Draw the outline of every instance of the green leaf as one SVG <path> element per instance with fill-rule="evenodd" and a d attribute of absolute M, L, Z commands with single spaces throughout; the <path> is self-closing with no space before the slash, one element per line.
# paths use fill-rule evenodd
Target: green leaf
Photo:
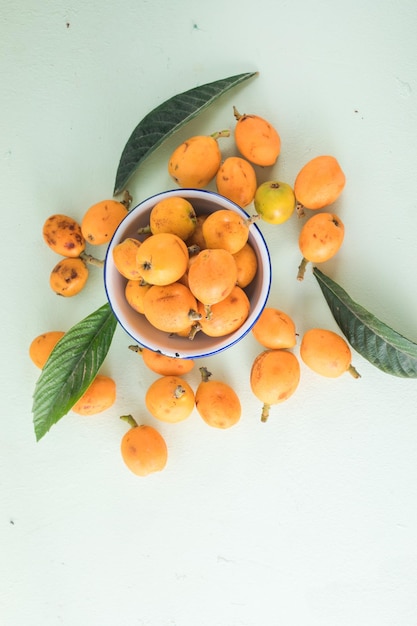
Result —
<path fill-rule="evenodd" d="M 128 180 L 142 162 L 166 139 L 201 112 L 227 91 L 257 74 L 257 72 L 249 72 L 219 80 L 196 87 L 172 97 L 147 114 L 136 127 L 130 137 L 122 153 L 116 175 L 114 195 L 120 193 L 125 187 Z"/>
<path fill-rule="evenodd" d="M 66 415 L 75 403 L 85 392 L 95 377 L 106 356 L 111 344 L 116 327 L 117 321 L 107 303 L 69 329 L 56 345 L 46 363 L 36 384 L 33 401 L 33 421 L 36 438 L 38 442 L 60 418 Z"/>
<path fill-rule="evenodd" d="M 404 337 L 384 323 L 360 305 L 352 300 L 345 290 L 315 267 L 313 273 L 318 283 L 336 322 L 352 347 L 373 365 L 386 373 L 400 377 L 417 378 L 417 344 Z"/>

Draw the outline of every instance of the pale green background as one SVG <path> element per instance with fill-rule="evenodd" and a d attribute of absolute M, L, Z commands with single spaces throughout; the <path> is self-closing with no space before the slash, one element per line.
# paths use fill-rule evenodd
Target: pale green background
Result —
<path fill-rule="evenodd" d="M 49 290 L 48 275 L 56 259 L 40 238 L 43 221 L 56 211 L 80 218 L 92 203 L 111 196 L 119 156 L 133 128 L 146 113 L 172 95 L 200 84 L 245 71 L 259 70 L 259 77 L 235 90 L 155 154 L 130 183 L 135 202 L 172 186 L 166 171 L 167 156 L 181 137 L 233 126 L 232 106 L 269 118 L 282 136 L 282 153 L 276 166 L 262 175 L 292 182 L 300 166 L 319 153 L 332 153 L 340 160 L 347 177 L 346 189 L 334 208 L 346 224 L 346 239 L 341 252 L 322 269 L 345 287 L 353 297 L 403 334 L 417 342 L 416 238 L 417 88 L 417 4 L 413 1 L 259 0 L 255 3 L 123 0 L 117 3 L 54 0 L 15 2 L 3 0 L 0 15 L 1 128 L 0 135 L 2 209 L 1 508 L 0 622 L 6 626 L 374 626 L 416 626 L 417 567 L 417 382 L 384 375 L 355 353 L 352 358 L 363 378 L 321 379 L 303 366 L 299 390 L 286 404 L 274 409 L 267 425 L 259 422 L 260 406 L 248 388 L 249 365 L 260 349 L 251 337 L 205 365 L 238 389 L 245 410 L 240 424 L 228 432 L 211 431 L 196 414 L 180 425 L 159 425 L 171 450 L 166 471 L 144 480 L 132 476 L 120 461 L 119 442 L 127 426 L 117 418 L 127 412 L 154 424 L 144 410 L 143 394 L 154 377 L 127 347 L 131 340 L 119 329 L 103 370 L 118 381 L 118 401 L 108 413 L 88 420 L 69 414 L 38 444 L 32 431 L 31 396 L 39 373 L 28 358 L 28 345 L 37 334 L 53 328 L 65 330 L 105 301 L 101 274 L 93 268 L 86 292 L 71 301 L 58 298 Z M 337 329 L 310 271 L 303 284 L 296 282 L 298 221 L 293 220 L 280 228 L 261 226 L 270 246 L 275 277 L 270 302 L 294 317 L 300 335 L 313 324 Z M 196 385 L 198 371 L 188 379 Z"/>

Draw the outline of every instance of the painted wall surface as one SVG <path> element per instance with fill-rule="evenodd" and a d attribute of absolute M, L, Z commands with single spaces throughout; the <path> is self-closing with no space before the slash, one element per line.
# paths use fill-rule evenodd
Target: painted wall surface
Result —
<path fill-rule="evenodd" d="M 42 242 L 42 222 L 59 211 L 79 219 L 91 204 L 111 196 L 120 153 L 136 124 L 151 110 L 176 93 L 248 70 L 260 75 L 230 93 L 155 152 L 132 179 L 129 189 L 135 202 L 173 186 L 166 169 L 169 153 L 185 137 L 233 127 L 233 104 L 242 112 L 256 113 L 272 121 L 282 136 L 282 152 L 276 165 L 260 175 L 292 183 L 301 165 L 317 154 L 334 154 L 348 178 L 345 190 L 333 207 L 345 223 L 346 235 L 342 250 L 321 269 L 344 287 L 352 297 L 406 337 L 417 342 L 417 298 L 416 279 L 417 203 L 415 189 L 417 154 L 417 4 L 411 1 L 263 0 L 254 3 L 124 0 L 117 3 L 45 0 L 41 3 L 3 1 L 0 20 L 0 85 L 1 95 L 0 140 L 2 209 L 1 410 L 0 622 L 6 626 L 415 626 L 417 622 L 417 381 L 386 375 L 354 351 L 352 359 L 362 378 L 323 379 L 302 364 L 300 387 L 286 403 L 273 408 L 267 424 L 260 423 L 260 404 L 249 388 L 250 363 L 261 349 L 252 336 L 203 365 L 238 390 L 244 411 L 239 424 L 226 432 L 208 428 L 197 413 L 177 425 L 158 423 L 144 410 L 144 393 L 155 377 L 128 347 L 131 341 L 119 327 L 103 370 L 118 382 L 117 404 L 104 414 L 85 419 L 70 412 L 37 444 L 32 425 L 32 395 L 39 373 L 27 355 L 32 338 L 50 329 L 66 330 L 105 301 L 101 271 L 93 267 L 86 291 L 71 300 L 57 297 L 49 288 L 49 274 L 57 258 Z M 297 242 L 300 223 L 294 218 L 280 227 L 261 224 L 273 258 L 273 284 L 269 304 L 290 314 L 296 323 L 299 340 L 312 325 L 338 330 L 310 270 L 302 284 L 295 279 L 300 257 Z M 127 471 L 118 448 L 127 426 L 118 417 L 127 413 L 158 427 L 169 445 L 169 462 L 164 472 L 142 479 Z M 187 378 L 194 387 L 200 378 L 197 367 Z"/>

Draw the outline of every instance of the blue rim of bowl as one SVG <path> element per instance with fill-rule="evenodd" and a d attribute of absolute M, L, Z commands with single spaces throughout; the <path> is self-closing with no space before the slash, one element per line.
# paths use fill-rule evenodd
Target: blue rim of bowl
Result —
<path fill-rule="evenodd" d="M 112 243 L 116 238 L 125 221 L 130 218 L 130 212 L 135 210 L 144 204 L 150 202 L 168 194 L 173 193 L 179 196 L 183 193 L 197 192 L 202 194 L 206 194 L 211 197 L 217 197 L 234 206 L 235 209 L 249 218 L 250 214 L 237 204 L 214 191 L 204 189 L 190 188 L 175 188 L 159 192 L 146 198 L 134 206 L 123 219 L 110 240 L 105 254 L 103 275 L 106 297 L 113 314 L 119 324 L 126 334 L 143 347 L 159 353 L 165 354 L 162 350 L 148 344 L 142 339 L 140 340 L 128 330 L 119 317 L 113 306 L 111 297 L 109 295 L 106 278 L 109 255 L 112 248 Z M 199 354 L 180 354 L 180 352 L 174 352 L 167 355 L 185 359 L 189 359 L 206 358 L 220 353 L 230 348 L 238 343 L 249 333 L 261 314 L 267 303 L 270 293 L 272 281 L 272 267 L 269 249 L 264 236 L 257 224 L 253 223 L 251 228 L 254 228 L 263 245 L 267 260 L 268 282 L 263 302 L 256 316 L 251 322 L 246 329 L 233 340 L 223 345 L 212 350 L 207 350 L 203 353 Z M 212 339 L 227 340 L 227 336 L 223 337 L 217 337 Z M 239 329 L 235 332 L 240 333 Z"/>

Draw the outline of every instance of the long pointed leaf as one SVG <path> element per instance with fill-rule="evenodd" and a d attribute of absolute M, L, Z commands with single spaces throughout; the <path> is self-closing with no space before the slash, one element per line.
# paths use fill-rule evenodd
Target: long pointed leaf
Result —
<path fill-rule="evenodd" d="M 372 364 L 386 373 L 400 377 L 417 378 L 417 344 L 409 340 L 381 321 L 374 315 L 352 300 L 345 290 L 315 267 L 313 273 L 318 283 L 336 322 L 352 347 Z"/>
<path fill-rule="evenodd" d="M 43 369 L 35 387 L 33 402 L 33 419 L 35 434 L 38 442 L 54 424 L 66 414 L 87 389 L 95 377 L 107 354 L 117 325 L 117 321 L 112 312 L 110 307 L 107 303 L 75 325 L 65 334 L 54 348 Z"/>
<path fill-rule="evenodd" d="M 185 124 L 206 108 L 227 91 L 258 73 L 256 72 L 248 72 L 212 82 L 194 88 L 174 96 L 161 104 L 144 117 L 134 130 L 127 142 L 120 159 L 116 175 L 114 194 L 120 193 L 125 187 L 129 179 L 143 161 L 165 140 Z"/>

